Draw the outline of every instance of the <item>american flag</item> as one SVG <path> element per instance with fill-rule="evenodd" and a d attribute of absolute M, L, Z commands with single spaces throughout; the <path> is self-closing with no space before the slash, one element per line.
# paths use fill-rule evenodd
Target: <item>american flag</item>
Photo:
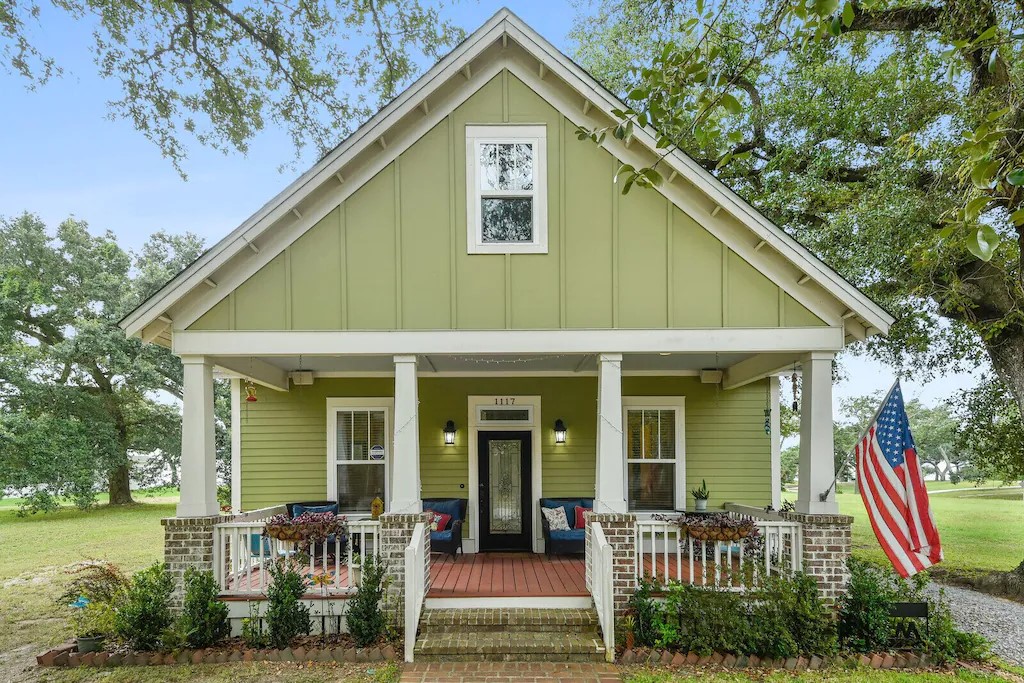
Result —
<path fill-rule="evenodd" d="M 907 417 L 900 385 L 898 379 L 855 448 L 857 476 L 861 496 L 866 507 L 872 528 L 882 548 L 898 573 L 904 577 L 911 576 L 943 560 L 939 536 L 930 507 L 922 471 Z"/>

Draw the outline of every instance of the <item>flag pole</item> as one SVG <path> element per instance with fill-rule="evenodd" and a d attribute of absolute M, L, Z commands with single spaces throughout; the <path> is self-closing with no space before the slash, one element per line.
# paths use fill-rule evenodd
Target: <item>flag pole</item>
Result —
<path fill-rule="evenodd" d="M 822 502 L 826 501 L 830 493 L 835 486 L 841 473 L 849 463 L 855 452 L 857 444 L 861 443 L 870 428 L 876 421 L 883 408 L 888 401 L 892 393 L 900 385 L 900 380 L 898 377 L 884 397 L 872 417 L 866 424 L 862 432 L 855 442 L 854 449 L 847 455 L 842 464 L 837 470 L 834 478 L 828 488 L 819 495 L 819 501 Z"/>

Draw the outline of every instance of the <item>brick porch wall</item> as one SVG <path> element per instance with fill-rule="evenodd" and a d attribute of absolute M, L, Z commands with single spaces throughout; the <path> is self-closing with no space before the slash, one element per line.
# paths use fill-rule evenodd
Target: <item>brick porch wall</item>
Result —
<path fill-rule="evenodd" d="M 636 515 L 630 514 L 588 513 L 585 535 L 586 560 L 586 584 L 589 591 L 591 587 L 591 566 L 590 559 L 593 546 L 591 526 L 592 522 L 600 523 L 606 538 L 612 549 L 614 604 L 616 618 L 622 618 L 625 614 L 629 601 L 636 589 L 635 551 L 636 537 Z"/>
<path fill-rule="evenodd" d="M 405 549 L 410 544 L 415 524 L 423 521 L 426 527 L 424 535 L 424 581 L 429 590 L 430 574 L 430 548 L 429 515 L 424 513 L 399 514 L 385 514 L 380 516 L 379 543 L 379 556 L 386 568 L 386 578 L 389 582 L 389 611 L 398 625 L 403 624 L 405 577 Z"/>
<path fill-rule="evenodd" d="M 802 524 L 802 556 L 803 572 L 817 579 L 820 595 L 828 602 L 836 602 L 844 592 L 849 578 L 846 564 L 852 550 L 852 529 L 853 517 L 846 515 L 821 515 L 797 513 L 783 513 L 784 517 Z"/>
<path fill-rule="evenodd" d="M 183 582 L 187 567 L 194 567 L 201 571 L 213 571 L 213 533 L 214 525 L 231 518 L 219 516 L 187 518 L 167 518 L 160 520 L 164 530 L 164 561 L 175 585 L 171 600 L 172 609 L 177 610 L 181 609 L 184 593 Z"/>

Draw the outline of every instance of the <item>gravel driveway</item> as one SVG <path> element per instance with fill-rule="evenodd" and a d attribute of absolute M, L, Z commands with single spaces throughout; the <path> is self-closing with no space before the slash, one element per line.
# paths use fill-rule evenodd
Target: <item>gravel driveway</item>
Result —
<path fill-rule="evenodd" d="M 1024 604 L 1019 603 L 963 588 L 951 586 L 944 586 L 946 597 L 955 620 L 961 629 L 979 633 L 992 641 L 993 651 L 1005 660 L 1018 665 L 1024 665 Z M 934 584 L 928 587 L 929 592 L 937 596 L 940 587 Z"/>

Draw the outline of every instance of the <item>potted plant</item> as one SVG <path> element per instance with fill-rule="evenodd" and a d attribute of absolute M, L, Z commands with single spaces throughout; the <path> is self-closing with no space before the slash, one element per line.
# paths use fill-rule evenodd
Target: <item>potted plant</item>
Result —
<path fill-rule="evenodd" d="M 70 605 L 76 610 L 72 618 L 76 638 L 76 646 L 79 653 L 97 652 L 102 650 L 106 638 L 114 629 L 114 610 L 108 603 L 90 601 L 82 596 Z"/>
<path fill-rule="evenodd" d="M 690 490 L 696 502 L 696 511 L 703 512 L 707 510 L 707 504 L 709 497 L 709 491 L 706 485 L 706 481 L 702 479 L 702 483 L 701 487 Z"/>

